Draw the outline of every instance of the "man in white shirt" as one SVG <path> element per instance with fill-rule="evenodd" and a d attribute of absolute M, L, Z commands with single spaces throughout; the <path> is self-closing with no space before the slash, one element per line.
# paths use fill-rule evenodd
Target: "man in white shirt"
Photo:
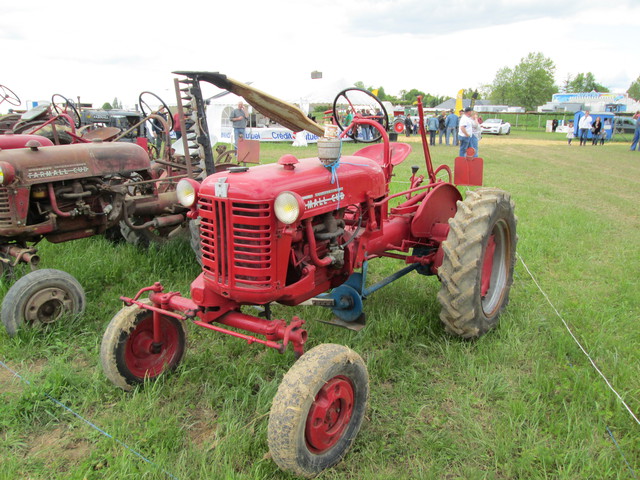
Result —
<path fill-rule="evenodd" d="M 580 117 L 579 123 L 580 145 L 586 145 L 588 133 L 591 129 L 593 120 L 590 115 L 590 111 L 587 110 L 581 118 Z"/>
<path fill-rule="evenodd" d="M 470 146 L 471 140 L 473 136 L 473 121 L 471 117 L 472 116 L 473 108 L 467 107 L 461 117 L 458 132 L 458 136 L 460 144 L 459 156 L 463 157 L 466 156 L 466 151 Z"/>

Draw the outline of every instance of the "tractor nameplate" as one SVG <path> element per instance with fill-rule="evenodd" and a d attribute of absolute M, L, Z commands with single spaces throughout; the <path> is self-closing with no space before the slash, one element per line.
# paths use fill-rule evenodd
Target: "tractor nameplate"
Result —
<path fill-rule="evenodd" d="M 228 190 L 229 184 L 226 183 L 227 177 L 221 177 L 223 178 L 218 178 L 216 183 L 215 184 L 215 196 L 219 198 L 227 198 L 228 194 Z"/>

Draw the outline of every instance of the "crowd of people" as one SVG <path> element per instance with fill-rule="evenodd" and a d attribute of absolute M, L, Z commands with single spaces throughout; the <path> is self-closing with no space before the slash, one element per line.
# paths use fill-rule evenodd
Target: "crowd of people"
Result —
<path fill-rule="evenodd" d="M 459 116 L 455 114 L 452 110 L 435 113 L 426 120 L 426 127 L 429 133 L 429 142 L 430 146 L 436 146 L 436 138 L 438 138 L 438 145 L 443 145 L 443 136 L 445 145 L 460 146 L 460 156 L 465 156 L 467 148 L 474 148 L 476 157 L 477 157 L 481 135 L 481 131 L 482 117 L 470 107 L 459 111 Z M 409 127 L 406 125 L 408 131 Z"/>

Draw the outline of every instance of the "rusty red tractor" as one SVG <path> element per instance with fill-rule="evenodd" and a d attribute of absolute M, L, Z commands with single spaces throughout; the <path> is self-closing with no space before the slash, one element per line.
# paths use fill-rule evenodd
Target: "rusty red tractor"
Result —
<path fill-rule="evenodd" d="M 189 154 L 174 158 L 167 154 L 152 162 L 146 150 L 137 144 L 128 142 L 104 142 L 98 138 L 91 142 L 68 145 L 46 146 L 40 143 L 37 136 L 0 135 L 4 145 L 23 147 L 20 143 L 26 140 L 26 148 L 0 148 L 0 274 L 11 274 L 16 264 L 25 263 L 35 268 L 40 260 L 36 246 L 43 239 L 57 243 L 103 234 L 114 229 L 130 243 L 145 246 L 152 242 L 161 241 L 180 231 L 186 232 L 188 209 L 177 202 L 176 183 L 183 178 L 195 179 L 216 171 L 207 135 L 201 134 L 207 127 L 204 112 L 204 102 L 198 88 L 191 89 L 196 97 L 181 95 L 180 84 L 176 82 L 182 124 L 184 151 Z M 31 271 L 14 283 L 3 299 L 0 315 L 9 335 L 15 335 L 20 327 L 53 323 L 66 314 L 81 314 L 84 308 L 85 296 L 81 286 L 69 273 L 52 269 Z M 157 118 L 168 136 L 169 128 L 165 119 L 154 112 L 144 118 Z M 183 108 L 186 101 L 195 107 Z"/>
<path fill-rule="evenodd" d="M 433 169 L 421 121 L 427 176 L 421 176 L 414 167 L 408 190 L 391 194 L 390 183 L 394 169 L 411 153 L 410 145 L 390 142 L 383 125 L 360 114 L 362 110 L 353 101 L 354 121 L 341 134 L 342 138 L 357 127 L 370 126 L 382 141 L 365 147 L 350 155 L 339 154 L 302 159 L 286 154 L 276 163 L 247 168 L 237 167 L 210 175 L 200 184 L 189 179 L 181 180 L 176 188 L 180 202 L 190 210 L 189 217 L 199 219 L 203 271 L 191 284 L 190 298 L 168 291 L 159 282 L 141 289 L 134 297 L 121 297 L 126 306 L 114 316 L 104 334 L 100 354 L 104 373 L 114 384 L 126 390 L 176 368 L 185 354 L 185 323 L 190 322 L 201 327 L 285 352 L 290 344 L 299 359 L 285 375 L 273 401 L 268 424 L 268 442 L 273 460 L 283 469 L 310 478 L 342 460 L 359 431 L 365 412 L 369 390 L 367 369 L 361 357 L 347 347 L 325 343 L 305 352 L 307 337 L 304 320 L 294 315 L 290 322 L 272 317 L 270 303 L 330 307 L 338 325 L 361 329 L 364 300 L 374 292 L 407 274 L 437 275 L 442 284 L 438 299 L 442 307 L 440 317 L 447 331 L 465 338 L 477 338 L 495 326 L 508 300 L 512 280 L 517 239 L 514 206 L 508 193 L 491 187 L 468 192 L 465 200 L 451 180 L 451 170 L 445 165 Z M 295 124 L 302 114 L 299 110 L 220 74 L 205 72 L 175 72 L 188 77 L 192 84 L 205 81 L 242 95 L 254 107 L 272 118 L 279 116 Z M 368 262 L 377 258 L 391 258 L 403 265 L 396 273 L 372 286 L 367 284 Z M 456 175 L 464 185 L 479 179 L 482 160 L 470 156 L 456 159 Z M 242 306 L 261 306 L 264 317 L 243 312 Z M 322 134 L 322 127 L 306 124 L 298 127 Z M 317 147 L 337 146 L 334 138 Z"/>

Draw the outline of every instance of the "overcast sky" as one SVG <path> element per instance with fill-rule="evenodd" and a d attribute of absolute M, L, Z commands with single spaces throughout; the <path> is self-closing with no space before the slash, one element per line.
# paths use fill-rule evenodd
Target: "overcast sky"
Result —
<path fill-rule="evenodd" d="M 218 71 L 238 80 L 247 81 L 278 97 L 294 100 L 302 85 L 309 85 L 310 71 L 323 71 L 324 83 L 341 80 L 383 87 L 390 95 L 414 88 L 436 95 L 454 96 L 460 88 L 476 88 L 492 82 L 498 68 L 515 66 L 530 52 L 540 52 L 555 62 L 558 86 L 570 74 L 593 72 L 598 82 L 616 91 L 625 91 L 640 74 L 640 0 L 580 0 L 576 1 L 540 0 L 324 0 L 162 1 L 110 0 L 106 2 L 33 0 L 22 2 L 3 2 L 0 18 L 0 84 L 11 88 L 24 102 L 50 99 L 54 92 L 99 106 L 117 96 L 126 106 L 134 106 L 141 91 L 150 90 L 175 105 L 172 70 L 197 70 Z M 3 102 L 0 113 L 11 107 Z"/>

